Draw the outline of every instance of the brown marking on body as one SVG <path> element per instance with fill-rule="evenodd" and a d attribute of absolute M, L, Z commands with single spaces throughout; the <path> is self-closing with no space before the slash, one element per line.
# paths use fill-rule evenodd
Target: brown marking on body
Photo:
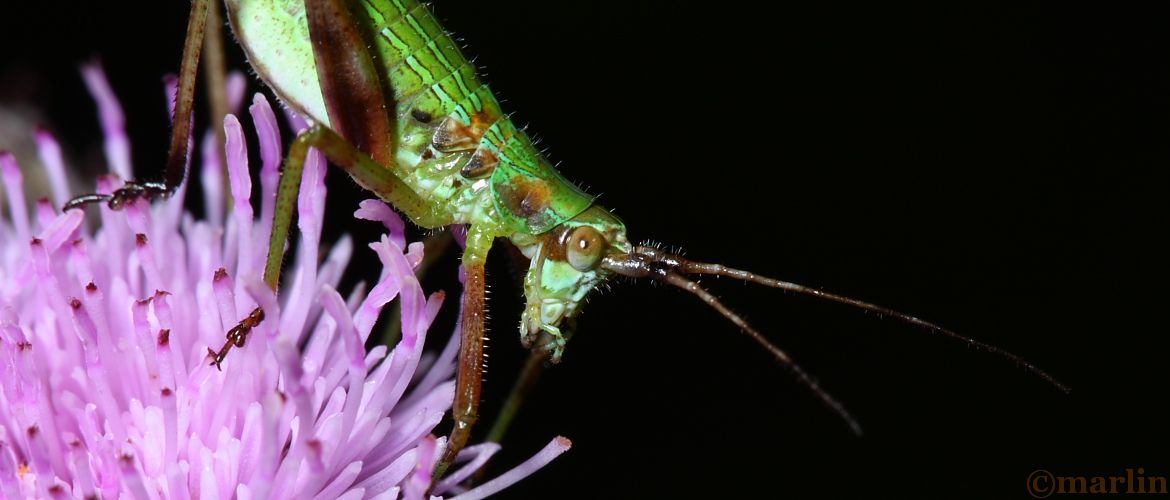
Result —
<path fill-rule="evenodd" d="M 499 163 L 499 159 L 497 155 L 491 151 L 480 147 L 472 156 L 470 160 L 461 168 L 460 173 L 465 179 L 474 179 L 484 177 L 491 174 Z"/>
<path fill-rule="evenodd" d="M 559 261 L 563 262 L 567 260 L 566 251 L 566 243 L 569 234 L 573 228 L 567 227 L 559 227 L 556 229 L 548 232 L 542 235 L 542 246 L 547 249 L 547 258 L 555 261 Z"/>
<path fill-rule="evenodd" d="M 477 148 L 486 130 L 496 121 L 497 117 L 483 110 L 471 115 L 471 124 L 464 124 L 454 115 L 447 116 L 436 129 L 432 139 L 432 143 L 436 149 L 445 152 L 469 150 Z"/>
<path fill-rule="evenodd" d="M 500 190 L 505 207 L 515 214 L 528 220 L 529 224 L 538 225 L 546 215 L 545 211 L 551 205 L 552 197 L 552 190 L 548 183 L 540 179 L 515 178 L 512 186 L 503 186 Z"/>

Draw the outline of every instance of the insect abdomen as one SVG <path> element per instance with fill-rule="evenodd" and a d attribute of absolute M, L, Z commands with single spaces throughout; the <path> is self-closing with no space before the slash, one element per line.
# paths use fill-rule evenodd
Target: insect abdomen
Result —
<path fill-rule="evenodd" d="M 370 36 L 374 45 L 376 63 L 384 68 L 388 86 L 392 91 L 398 118 L 403 119 L 413 114 L 417 116 L 425 115 L 438 119 L 455 112 L 468 123 L 476 113 L 481 113 L 481 120 L 495 121 L 501 116 L 499 105 L 475 75 L 475 68 L 462 54 L 455 43 L 445 32 L 426 6 L 414 1 L 388 0 L 361 0 L 361 4 L 370 19 Z"/>

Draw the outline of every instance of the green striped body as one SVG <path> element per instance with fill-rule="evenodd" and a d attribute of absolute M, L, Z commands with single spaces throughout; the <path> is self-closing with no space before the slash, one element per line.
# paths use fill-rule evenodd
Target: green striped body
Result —
<path fill-rule="evenodd" d="M 427 7 L 413 0 L 358 0 L 352 10 L 363 29 L 394 109 L 388 110 L 396 135 L 395 165 L 387 165 L 414 190 L 434 204 L 437 220 L 444 224 L 461 223 L 484 224 L 500 228 L 500 233 L 522 240 L 547 231 L 583 212 L 593 200 L 559 175 L 501 109 L 489 88 L 477 77 L 475 69 L 435 19 Z M 296 0 L 227 0 L 232 27 L 258 74 L 288 106 L 324 125 L 331 123 L 320 90 L 303 3 Z"/>
<path fill-rule="evenodd" d="M 543 331 L 555 337 L 552 360 L 560 359 L 565 340 L 558 325 L 578 314 L 586 296 L 609 275 L 593 263 L 589 266 L 573 265 L 566 256 L 582 248 L 570 248 L 574 233 L 587 226 L 603 239 L 591 248 L 596 258 L 606 252 L 629 253 L 624 224 L 559 174 L 503 112 L 493 94 L 425 6 L 413 0 L 351 0 L 350 14 L 368 48 L 380 80 L 394 137 L 393 161 L 386 166 L 427 204 L 430 212 L 414 222 L 430 227 L 466 223 L 481 234 L 507 238 L 532 260 L 524 282 L 527 304 L 520 321 L 521 340 L 530 345 Z M 303 0 L 227 0 L 229 18 L 236 36 L 257 73 L 290 108 L 328 127 L 332 120 L 323 97 Z M 464 265 L 487 256 L 481 241 L 474 255 L 464 254 Z M 355 116 L 338 114 L 332 118 L 340 124 Z"/>

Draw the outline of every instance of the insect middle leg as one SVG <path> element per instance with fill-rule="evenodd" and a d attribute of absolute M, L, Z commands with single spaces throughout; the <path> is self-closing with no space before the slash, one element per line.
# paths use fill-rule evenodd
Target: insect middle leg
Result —
<path fill-rule="evenodd" d="M 304 163 L 310 146 L 322 151 L 329 160 L 343 169 L 362 186 L 374 192 L 404 213 L 417 224 L 424 227 L 435 227 L 449 224 L 432 203 L 422 198 L 388 168 L 377 163 L 329 128 L 317 124 L 298 137 L 291 146 L 278 189 L 272 232 L 264 276 L 265 283 L 274 290 L 278 288 L 284 250 L 303 174 Z M 462 307 L 460 357 L 453 413 L 455 425 L 442 459 L 436 468 L 435 477 L 440 478 L 469 439 L 471 430 L 477 418 L 482 382 L 485 310 L 485 280 L 484 263 L 496 234 L 488 225 L 473 225 L 469 230 L 463 262 L 467 275 Z M 226 342 L 219 351 L 208 351 L 213 364 L 219 367 L 232 347 L 243 347 L 251 330 L 264 320 L 263 310 L 258 307 L 228 333 Z"/>
<path fill-rule="evenodd" d="M 431 203 L 420 196 L 388 167 L 379 164 L 329 128 L 319 124 L 304 131 L 291 145 L 278 189 L 272 231 L 263 279 L 270 288 L 277 291 L 285 248 L 302 178 L 304 164 L 309 148 L 315 148 L 324 153 L 331 162 L 343 169 L 363 187 L 372 191 L 404 213 L 413 221 L 423 227 L 443 226 L 447 221 L 438 216 L 439 212 Z M 263 321 L 265 313 L 258 307 L 227 333 L 227 340 L 219 351 L 208 350 L 214 366 L 219 367 L 232 347 L 243 347 L 251 330 Z"/>

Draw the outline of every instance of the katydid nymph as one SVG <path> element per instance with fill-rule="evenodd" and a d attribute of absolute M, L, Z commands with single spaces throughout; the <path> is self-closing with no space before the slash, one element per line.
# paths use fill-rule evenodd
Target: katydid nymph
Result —
<path fill-rule="evenodd" d="M 950 336 L 1009 359 L 1059 388 L 1066 389 L 1050 375 L 1010 353 L 908 315 L 873 304 L 715 264 L 693 261 L 652 246 L 631 243 L 621 220 L 558 173 L 523 130 L 517 127 L 427 7 L 413 0 L 227 0 L 226 5 L 231 27 L 256 73 L 284 103 L 314 124 L 291 145 L 281 180 L 264 281 L 276 289 L 305 157 L 310 147 L 321 151 L 359 184 L 393 205 L 421 228 L 468 225 L 462 264 L 467 276 L 462 301 L 459 365 L 453 415 L 455 425 L 435 475 L 441 475 L 467 441 L 477 419 L 482 381 L 485 287 L 484 262 L 496 239 L 514 245 L 531 261 L 522 285 L 527 303 L 519 320 L 521 342 L 534 351 L 534 359 L 561 361 L 572 321 L 581 311 L 585 298 L 607 279 L 622 276 L 664 283 L 692 293 L 765 348 L 857 433 L 858 422 L 783 351 L 694 280 L 697 275 L 723 276 L 854 306 Z M 159 182 L 131 181 L 110 195 L 87 195 L 71 201 L 66 208 L 102 201 L 115 210 L 132 200 L 168 196 L 184 181 L 195 81 L 210 0 L 193 1 L 179 80 L 179 90 L 165 179 Z M 220 366 L 233 347 L 244 347 L 250 330 L 265 319 L 258 307 L 231 329 L 222 348 L 208 352 L 212 363 Z"/>

